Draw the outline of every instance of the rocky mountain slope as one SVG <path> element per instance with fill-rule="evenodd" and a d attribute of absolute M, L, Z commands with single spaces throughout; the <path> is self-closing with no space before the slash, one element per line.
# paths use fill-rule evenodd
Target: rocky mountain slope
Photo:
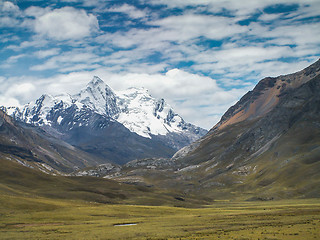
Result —
<path fill-rule="evenodd" d="M 233 106 L 224 114 L 218 124 L 213 127 L 212 131 L 223 128 L 230 125 L 247 120 L 253 120 L 264 116 L 277 106 L 281 98 L 286 94 L 290 94 L 291 91 L 301 86 L 320 74 L 320 62 L 318 61 L 305 69 L 296 73 L 281 76 L 273 78 L 269 77 L 263 79 L 258 83 L 254 89 L 246 94 Z"/>
<path fill-rule="evenodd" d="M 300 72 L 274 78 L 266 78 L 260 81 L 254 89 L 243 96 L 234 106 L 230 107 L 217 124 L 211 129 L 207 135 L 197 142 L 176 153 L 173 159 L 185 158 L 195 152 L 199 151 L 202 147 L 204 143 L 210 142 L 214 136 L 223 139 L 227 138 L 226 135 L 230 135 L 228 145 L 218 150 L 223 152 L 223 156 L 239 147 L 244 150 L 249 154 L 253 154 L 267 144 L 271 145 L 270 141 L 275 140 L 290 129 L 298 119 L 295 116 L 307 114 L 310 109 L 303 107 L 310 101 L 315 101 L 313 105 L 317 105 L 316 99 L 319 94 L 311 88 L 316 88 L 320 73 L 320 59 L 318 61 Z M 306 91 L 303 96 L 295 96 L 300 90 L 309 88 L 312 90 Z M 226 142 L 225 141 L 214 141 L 216 145 L 222 147 L 221 143 Z M 232 132 L 233 129 L 240 129 L 236 132 Z M 211 160 L 208 155 L 205 160 Z M 242 128 L 237 127 L 240 124 Z M 252 129 L 256 129 L 255 133 Z M 227 152 L 225 151 L 227 146 Z"/>
<path fill-rule="evenodd" d="M 3 109 L 16 119 L 26 123 L 41 127 L 54 136 L 82 149 L 101 158 L 122 164 L 132 160 L 147 157 L 170 157 L 177 150 L 184 146 L 189 144 L 204 135 L 208 131 L 185 122 L 163 99 L 157 100 L 150 95 L 146 89 L 142 89 L 133 88 L 123 91 L 115 92 L 98 77 L 94 77 L 83 90 L 73 96 L 66 94 L 56 96 L 42 95 L 39 99 L 24 106 L 21 110 L 15 107 Z"/>
<path fill-rule="evenodd" d="M 221 195 L 221 192 L 234 193 L 251 193 L 252 197 L 258 197 L 262 199 L 270 199 L 280 197 L 298 196 L 319 197 L 320 165 L 320 59 L 318 61 L 302 71 L 292 74 L 275 78 L 266 78 L 260 81 L 254 89 L 242 97 L 240 101 L 228 110 L 217 125 L 213 127 L 207 135 L 197 142 L 181 150 L 173 156 L 173 160 L 183 166 L 198 166 L 193 170 L 187 176 L 193 176 L 193 180 L 197 181 L 198 188 Z"/>

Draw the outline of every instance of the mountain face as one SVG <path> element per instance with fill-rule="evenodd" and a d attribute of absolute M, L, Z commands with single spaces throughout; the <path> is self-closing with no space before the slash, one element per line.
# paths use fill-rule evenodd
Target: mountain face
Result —
<path fill-rule="evenodd" d="M 92 81 L 88 83 L 86 87 L 77 94 L 73 95 L 64 94 L 56 96 L 46 95 L 42 95 L 39 99 L 24 106 L 21 110 L 15 107 L 11 108 L 4 108 L 6 112 L 16 119 L 26 123 L 41 127 L 51 134 L 67 142 L 101 158 L 122 164 L 134 159 L 149 157 L 170 157 L 174 152 L 182 147 L 187 145 L 204 135 L 207 131 L 186 122 L 177 114 L 173 110 L 163 99 L 156 100 L 150 95 L 146 89 L 131 88 L 124 91 L 115 92 L 98 77 L 94 77 Z"/>
<path fill-rule="evenodd" d="M 211 129 L 208 134 L 201 139 L 177 152 L 172 159 L 178 165 L 185 167 L 196 166 L 192 171 L 188 171 L 188 176 L 193 182 L 197 182 L 196 188 L 219 195 L 218 191 L 225 192 L 226 196 L 232 192 L 239 194 L 246 192 L 251 194 L 253 198 L 269 199 L 292 196 L 319 197 L 320 167 L 320 59 L 318 61 L 302 71 L 293 74 L 271 78 L 266 78 L 260 81 L 254 89 L 245 95 L 223 115 L 220 122 Z"/>

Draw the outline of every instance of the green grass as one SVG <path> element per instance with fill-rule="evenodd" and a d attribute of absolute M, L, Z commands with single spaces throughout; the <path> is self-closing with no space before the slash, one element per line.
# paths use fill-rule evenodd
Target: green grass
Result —
<path fill-rule="evenodd" d="M 100 178 L 86 177 L 73 177 L 53 176 L 41 173 L 6 160 L 0 159 L 0 239 L 229 239 L 291 239 L 295 240 L 308 239 L 320 239 L 320 199 L 299 199 L 272 201 L 235 201 L 226 200 L 222 201 L 202 200 L 199 196 L 195 198 L 182 195 L 179 191 L 171 192 L 152 187 L 132 186 Z M 137 225 L 123 226 L 115 226 L 115 225 L 133 223 Z M 211 205 L 203 205 L 209 201 Z M 184 201 L 178 199 L 182 196 Z M 225 199 L 229 198 L 225 194 Z M 184 208 L 176 206 L 189 207 Z"/>
<path fill-rule="evenodd" d="M 13 162 L 6 160 L 0 158 L 0 194 L 10 195 L 32 198 L 36 196 L 51 199 L 68 199 L 111 204 L 127 204 L 150 205 L 165 205 L 189 207 L 199 206 L 207 203 L 207 201 L 190 197 L 186 198 L 185 201 L 180 201 L 175 198 L 180 196 L 179 191 L 171 191 L 154 187 L 147 187 L 124 184 L 114 181 L 106 179 L 93 177 L 76 177 L 54 176 L 30 169 Z"/>
<path fill-rule="evenodd" d="M 203 208 L 182 208 L 162 206 L 110 205 L 67 200 L 56 200 L 45 198 L 35 198 L 1 195 L 0 200 L 0 239 L 291 239 L 320 239 L 320 200 L 291 200 L 271 202 L 238 202 L 220 201 Z M 114 226 L 115 224 L 135 223 L 138 225 L 124 226 Z"/>

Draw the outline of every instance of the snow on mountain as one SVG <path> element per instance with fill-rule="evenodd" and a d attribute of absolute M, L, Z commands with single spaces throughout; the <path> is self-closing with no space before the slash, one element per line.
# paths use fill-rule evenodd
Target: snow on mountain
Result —
<path fill-rule="evenodd" d="M 206 130 L 202 129 L 186 122 L 177 114 L 173 110 L 163 99 L 154 99 L 145 88 L 130 88 L 126 90 L 116 92 L 103 82 L 99 77 L 95 76 L 79 93 L 72 96 L 68 94 L 63 94 L 56 96 L 45 94 L 35 101 L 25 105 L 21 111 L 16 108 L 10 108 L 10 113 L 7 109 L 8 114 L 27 123 L 39 126 L 48 125 L 48 126 L 65 124 L 64 119 L 68 114 L 68 126 L 81 125 L 88 125 L 88 119 L 85 117 L 90 115 L 88 111 L 93 112 L 107 118 L 120 123 L 132 132 L 146 138 L 150 139 L 154 136 L 163 136 L 173 133 L 183 135 L 193 141 L 206 133 Z"/>
<path fill-rule="evenodd" d="M 147 89 L 141 88 L 130 88 L 130 89 L 118 92 L 118 99 L 121 111 L 118 117 L 117 116 L 117 121 L 121 123 L 131 131 L 136 133 L 142 136 L 147 138 L 151 138 L 151 135 L 165 135 L 170 132 L 179 132 L 183 130 L 177 126 L 182 121 L 183 121 L 181 117 L 174 113 L 171 107 L 162 99 L 158 100 L 152 97 L 149 93 Z"/>
<path fill-rule="evenodd" d="M 20 116 L 20 111 L 18 107 L 2 107 L 4 106 L 0 107 L 0 109 L 4 111 L 7 115 L 12 116 L 15 118 L 19 118 Z"/>
<path fill-rule="evenodd" d="M 22 110 L 20 114 L 18 114 L 18 118 L 23 121 L 27 123 L 39 126 L 47 125 L 52 126 L 52 121 L 48 117 L 49 113 L 56 110 L 61 109 L 65 109 L 69 107 L 73 104 L 73 100 L 70 95 L 66 94 L 56 95 L 58 96 L 52 96 L 48 94 L 43 94 L 40 98 L 25 105 Z M 81 106 L 78 104 L 79 108 Z"/>
<path fill-rule="evenodd" d="M 95 76 L 92 81 L 88 83 L 85 89 L 81 90 L 79 94 L 74 95 L 73 98 L 77 101 L 85 105 L 96 112 L 102 115 L 105 115 L 109 117 L 115 117 L 119 113 L 119 109 L 116 102 L 117 98 L 113 90 L 100 79 L 99 77 Z"/>

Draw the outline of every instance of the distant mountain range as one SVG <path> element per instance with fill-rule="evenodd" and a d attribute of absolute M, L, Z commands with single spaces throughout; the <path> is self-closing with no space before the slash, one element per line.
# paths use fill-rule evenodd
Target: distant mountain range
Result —
<path fill-rule="evenodd" d="M 154 99 L 145 88 L 133 88 L 123 91 L 115 92 L 98 77 L 94 77 L 85 88 L 75 95 L 63 94 L 56 96 L 45 94 L 38 99 L 26 105 L 21 109 L 17 107 L 1 108 L 16 120 L 41 128 L 51 135 L 100 158 L 119 164 L 123 164 L 131 160 L 149 157 L 171 157 L 179 149 L 193 142 L 205 134 L 206 130 L 186 122 L 162 99 Z"/>

